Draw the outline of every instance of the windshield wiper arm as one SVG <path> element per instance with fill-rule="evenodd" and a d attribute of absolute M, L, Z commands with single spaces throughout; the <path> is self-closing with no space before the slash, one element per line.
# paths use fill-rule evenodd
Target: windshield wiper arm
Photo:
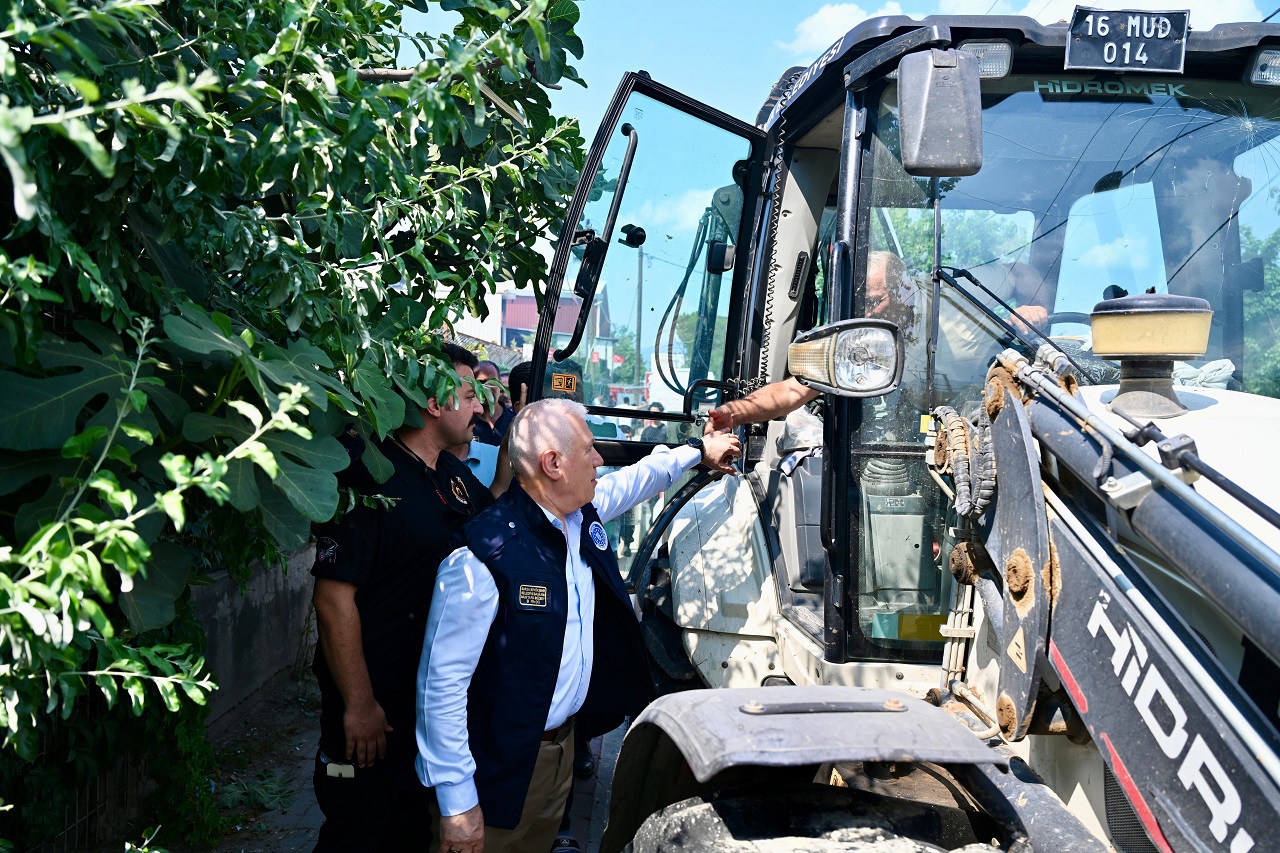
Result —
<path fill-rule="evenodd" d="M 935 270 L 935 277 L 949 284 L 988 318 L 996 323 L 1010 335 L 1027 347 L 1029 352 L 1034 352 L 1038 347 L 1016 330 L 1011 323 L 1007 322 L 992 309 L 972 296 L 947 270 L 952 271 L 955 275 L 966 279 L 974 284 L 1011 315 L 1016 315 L 1016 311 L 1006 302 L 988 288 L 966 269 L 944 266 Z M 1085 380 L 1087 384 L 1093 384 L 1092 379 L 1072 357 L 1060 348 L 1045 334 L 1029 322 L 1026 326 L 1056 351 L 1061 353 L 1073 367 L 1077 374 L 1077 380 Z"/>

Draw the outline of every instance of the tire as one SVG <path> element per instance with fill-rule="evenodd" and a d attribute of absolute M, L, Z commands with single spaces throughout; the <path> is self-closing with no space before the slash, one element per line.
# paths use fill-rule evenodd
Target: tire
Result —
<path fill-rule="evenodd" d="M 798 853 L 942 853 L 949 849 L 920 839 L 921 834 L 928 835 L 937 822 L 930 814 L 930 806 L 853 793 L 846 789 L 818 785 L 776 793 L 745 796 L 708 795 L 678 802 L 650 816 L 641 826 L 628 849 L 636 853 L 782 853 L 789 850 Z"/>

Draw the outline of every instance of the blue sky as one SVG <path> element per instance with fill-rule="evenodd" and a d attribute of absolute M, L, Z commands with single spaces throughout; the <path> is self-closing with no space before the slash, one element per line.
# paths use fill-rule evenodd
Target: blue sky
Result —
<path fill-rule="evenodd" d="M 591 139 L 623 72 L 645 69 L 658 81 L 750 123 L 775 82 L 791 65 L 807 65 L 842 34 L 865 18 L 883 14 L 905 14 L 918 18 L 939 12 L 939 2 L 832 3 L 815 0 L 580 0 L 581 19 L 576 29 L 586 48 L 583 59 L 573 63 L 589 87 L 568 83 L 551 97 L 558 114 L 579 117 L 585 138 Z M 1081 4 L 1132 9 L 1191 9 L 1191 27 L 1204 30 L 1221 21 L 1258 21 L 1275 7 L 1260 9 L 1254 0 L 1179 0 L 1172 2 L 1137 0 L 1111 4 L 1095 0 Z M 948 14 L 1023 14 L 1048 23 L 1071 16 L 1073 0 L 950 0 L 944 5 Z M 442 29 L 453 17 L 435 10 L 429 17 L 406 11 L 407 29 Z"/>
<path fill-rule="evenodd" d="M 572 62 L 588 87 L 568 83 L 550 95 L 557 115 L 580 118 L 583 137 L 590 143 L 622 75 L 628 71 L 647 70 L 655 80 L 751 124 L 776 80 L 792 65 L 808 65 L 843 34 L 870 16 L 902 13 L 918 19 L 938 12 L 939 4 L 894 0 L 876 6 L 797 0 L 580 0 L 581 19 L 575 29 L 586 47 L 583 59 Z M 656 331 L 663 307 L 680 282 L 701 214 L 716 188 L 730 182 L 728 166 L 683 161 L 685 154 L 706 146 L 694 145 L 692 135 L 681 136 L 661 110 L 645 108 L 645 151 L 654 150 L 654 140 L 679 140 L 665 148 L 656 169 L 647 167 L 639 155 L 619 221 L 643 224 L 651 238 L 644 249 L 644 311 L 638 316 L 636 256 L 631 249 L 611 251 L 602 274 L 598 298 L 609 301 L 613 322 L 631 329 L 643 324 L 646 339 Z M 1192 29 L 1205 29 L 1226 21 L 1258 21 L 1275 7 L 1260 11 L 1254 0 L 1192 0 L 1188 3 L 1127 0 L 1110 7 L 1132 9 L 1189 8 Z M 948 14 L 1022 14 L 1047 23 L 1071 16 L 1073 0 L 946 0 Z M 440 31 L 457 18 L 437 10 L 426 16 L 406 12 L 406 29 Z M 625 141 L 615 138 L 605 161 L 610 174 L 615 174 Z"/>

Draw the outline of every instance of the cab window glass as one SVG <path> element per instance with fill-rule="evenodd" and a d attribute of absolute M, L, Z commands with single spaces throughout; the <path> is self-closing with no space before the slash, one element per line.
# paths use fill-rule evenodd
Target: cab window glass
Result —
<path fill-rule="evenodd" d="M 1153 184 L 1146 182 L 1084 195 L 1073 204 L 1068 215 L 1056 296 L 1053 306 L 1055 312 L 1090 312 L 1103 295 L 1096 284 L 1102 279 L 1127 293 L 1168 292 L 1161 238 L 1161 229 Z"/>
<path fill-rule="evenodd" d="M 683 411 L 688 396 L 696 413 L 719 405 L 720 391 L 697 383 L 722 380 L 736 241 L 742 215 L 743 189 L 751 142 L 636 92 L 624 106 L 622 120 L 637 131 L 636 151 L 581 344 L 565 361 L 549 361 L 544 378 L 543 396 L 573 396 L 592 409 L 627 409 L 636 414 L 598 413 L 625 439 L 639 440 L 650 419 L 664 420 Z M 617 180 L 629 142 L 626 135 L 614 132 L 577 231 L 602 232 L 618 186 Z M 580 245 L 573 250 L 552 335 L 552 347 L 566 346 L 583 306 L 571 293 L 583 252 Z M 691 423 L 671 423 L 663 441 L 676 441 L 695 431 Z"/>

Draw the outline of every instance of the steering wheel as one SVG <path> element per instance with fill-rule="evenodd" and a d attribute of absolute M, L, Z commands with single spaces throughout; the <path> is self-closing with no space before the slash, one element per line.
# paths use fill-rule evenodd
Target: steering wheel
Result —
<path fill-rule="evenodd" d="M 1078 372 L 1083 373 L 1090 383 L 1112 383 L 1118 381 L 1118 368 L 1114 363 L 1097 357 L 1093 352 L 1082 348 L 1083 339 L 1076 335 L 1053 334 L 1052 329 L 1055 324 L 1081 324 L 1086 326 L 1090 325 L 1090 315 L 1086 313 L 1065 311 L 1048 314 L 1043 324 L 1044 334 L 1061 350 L 1069 355 L 1078 368 Z"/>
<path fill-rule="evenodd" d="M 1047 331 L 1057 324 L 1079 324 L 1087 326 L 1091 323 L 1089 314 L 1081 312 L 1073 312 L 1066 311 L 1050 313 L 1046 318 L 1043 324 L 1043 328 Z"/>

